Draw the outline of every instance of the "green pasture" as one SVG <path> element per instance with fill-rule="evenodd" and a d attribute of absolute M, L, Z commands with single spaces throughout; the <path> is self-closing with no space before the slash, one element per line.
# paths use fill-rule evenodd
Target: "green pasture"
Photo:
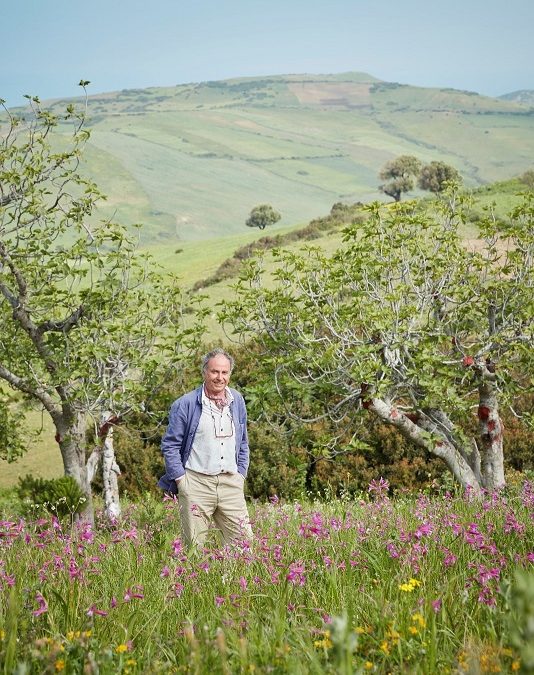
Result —
<path fill-rule="evenodd" d="M 331 76 L 283 76 L 185 84 L 174 87 L 124 91 L 89 97 L 89 122 L 92 133 L 84 167 L 109 198 L 101 214 L 124 223 L 143 222 L 143 244 L 172 241 L 183 242 L 239 233 L 252 206 L 268 201 L 282 213 L 282 226 L 303 222 L 328 211 L 334 202 L 385 199 L 378 189 L 378 174 L 385 162 L 401 154 L 414 154 L 423 162 L 442 160 L 458 169 L 467 186 L 474 187 L 516 176 L 531 167 L 534 154 L 534 113 L 528 105 L 447 89 L 430 89 L 381 82 L 360 72 Z M 58 111 L 65 102 L 56 102 Z"/>
<path fill-rule="evenodd" d="M 54 439 L 55 431 L 49 415 L 35 410 L 26 414 L 25 436 L 27 443 L 27 452 L 13 464 L 0 459 L 0 489 L 11 487 L 17 484 L 18 478 L 30 473 L 34 476 L 47 479 L 60 477 L 63 473 L 63 467 L 59 448 Z"/>

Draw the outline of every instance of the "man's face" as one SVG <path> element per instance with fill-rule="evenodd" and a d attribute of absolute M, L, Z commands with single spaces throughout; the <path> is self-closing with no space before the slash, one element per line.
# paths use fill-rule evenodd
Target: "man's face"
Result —
<path fill-rule="evenodd" d="M 208 361 L 206 369 L 204 373 L 204 381 L 207 391 L 212 395 L 222 393 L 228 384 L 230 377 L 230 362 L 224 355 L 219 355 L 212 358 Z"/>

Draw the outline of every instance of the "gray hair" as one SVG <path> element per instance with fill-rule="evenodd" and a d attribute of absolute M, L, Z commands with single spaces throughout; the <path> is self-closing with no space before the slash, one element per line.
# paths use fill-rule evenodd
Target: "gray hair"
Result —
<path fill-rule="evenodd" d="M 207 369 L 208 364 L 211 359 L 218 356 L 223 356 L 229 360 L 230 366 L 230 372 L 232 372 L 234 367 L 235 362 L 233 357 L 227 352 L 221 348 L 216 348 L 204 355 L 202 359 L 201 370 L 203 376 Z"/>

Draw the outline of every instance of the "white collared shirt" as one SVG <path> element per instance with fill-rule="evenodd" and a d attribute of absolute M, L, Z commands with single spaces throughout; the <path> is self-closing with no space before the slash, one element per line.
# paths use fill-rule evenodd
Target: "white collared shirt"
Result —
<path fill-rule="evenodd" d="M 214 475 L 222 473 L 237 473 L 236 450 L 236 442 L 235 431 L 230 409 L 230 405 L 233 400 L 231 393 L 227 387 L 226 392 L 227 405 L 221 411 L 214 402 L 207 397 L 205 391 L 202 392 L 202 412 L 192 445 L 191 452 L 185 467 L 193 471 L 209 475 Z"/>

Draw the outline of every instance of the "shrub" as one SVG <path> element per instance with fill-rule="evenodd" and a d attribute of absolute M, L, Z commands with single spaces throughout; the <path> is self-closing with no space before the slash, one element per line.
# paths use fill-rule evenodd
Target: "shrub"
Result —
<path fill-rule="evenodd" d="M 23 505 L 23 511 L 28 515 L 40 508 L 61 518 L 73 515 L 82 511 L 86 498 L 74 478 L 70 476 L 64 476 L 54 479 L 35 478 L 30 473 L 18 479 L 17 494 Z"/>

